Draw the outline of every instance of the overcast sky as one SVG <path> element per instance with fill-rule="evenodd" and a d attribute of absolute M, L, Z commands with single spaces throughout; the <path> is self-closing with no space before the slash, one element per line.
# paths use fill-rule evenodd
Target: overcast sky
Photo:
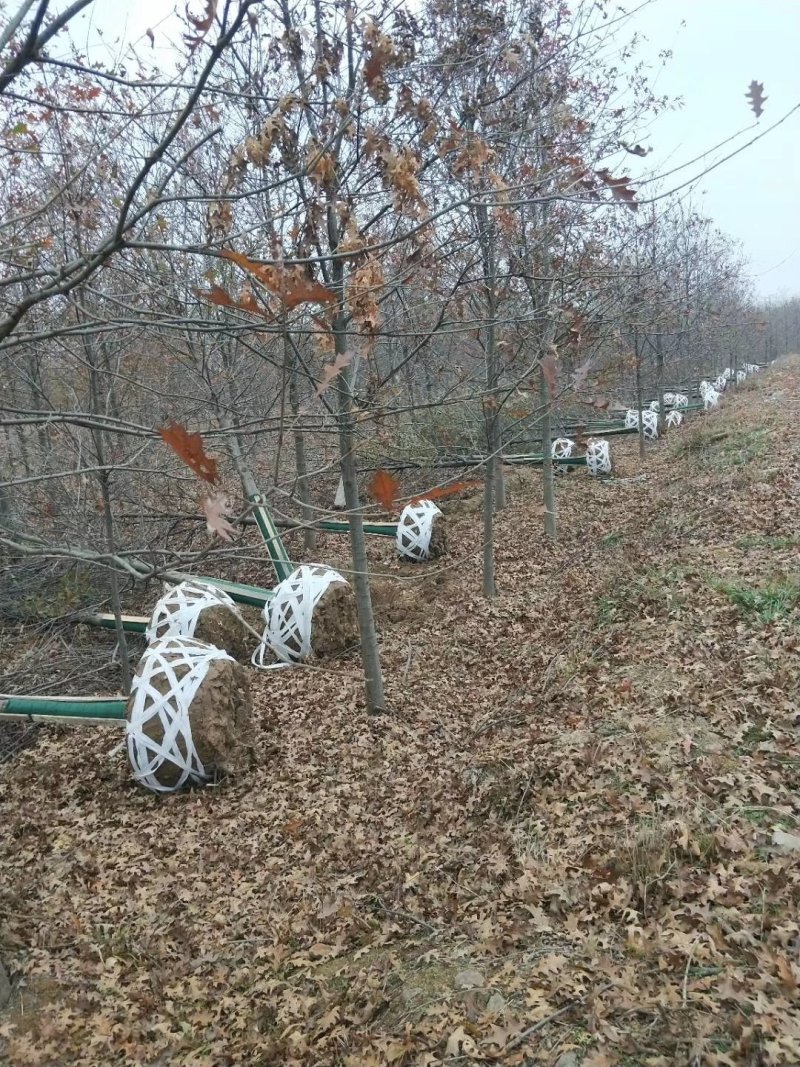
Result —
<path fill-rule="evenodd" d="M 684 100 L 682 109 L 660 115 L 638 139 L 654 149 L 644 162 L 629 156 L 626 170 L 634 177 L 646 167 L 664 173 L 708 152 L 703 159 L 664 180 L 668 189 L 700 174 L 709 165 L 769 127 L 800 102 L 800 0 L 655 0 L 633 15 L 624 33 L 627 38 L 634 30 L 645 37 L 636 57 L 651 63 L 657 92 Z M 800 212 L 797 201 L 800 184 L 800 109 L 782 125 L 698 181 L 692 196 L 694 205 L 743 246 L 759 296 L 800 295 Z M 171 0 L 96 0 L 80 24 L 86 28 L 91 20 L 104 29 L 107 43 L 116 36 L 131 42 L 141 38 L 148 27 L 155 32 L 155 53 L 144 40 L 145 54 L 169 57 L 169 41 L 179 39 L 181 30 Z M 744 96 L 752 79 L 763 83 L 767 99 L 763 116 L 757 124 Z M 713 147 L 741 130 L 741 136 L 715 152 Z M 664 49 L 674 53 L 662 68 L 658 56 Z M 194 0 L 190 8 L 200 14 L 205 4 Z M 628 11 L 638 7 L 634 0 L 626 5 Z"/>
<path fill-rule="evenodd" d="M 752 128 L 731 144 L 705 157 L 706 166 L 752 138 L 800 103 L 800 2 L 793 0 L 658 0 L 635 15 L 630 25 L 649 39 L 638 54 L 655 62 L 658 52 L 667 48 L 674 54 L 658 75 L 656 89 L 660 93 L 683 98 L 684 108 L 658 117 L 641 141 L 654 149 L 646 164 L 664 171 L 689 161 L 745 127 Z M 742 242 L 759 295 L 766 297 L 800 294 L 800 109 L 782 125 L 699 181 L 694 201 L 725 232 Z M 756 124 L 744 95 L 752 79 L 763 83 L 766 101 L 761 119 Z M 704 168 L 701 162 L 666 179 L 667 187 L 700 173 Z"/>

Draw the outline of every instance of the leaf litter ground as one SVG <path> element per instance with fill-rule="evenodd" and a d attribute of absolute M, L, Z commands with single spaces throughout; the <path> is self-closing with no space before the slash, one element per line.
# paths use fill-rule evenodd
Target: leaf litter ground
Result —
<path fill-rule="evenodd" d="M 261 766 L 246 778 L 163 799 L 136 788 L 110 729 L 46 729 L 38 745 L 3 767 L 0 776 L 0 954 L 18 980 L 11 1008 L 0 1020 L 0 1061 L 16 1064 L 256 1065 L 613 1064 L 787 1064 L 800 1062 L 800 839 L 800 561 L 797 507 L 800 490 L 800 358 L 795 356 L 749 382 L 717 412 L 697 417 L 639 459 L 634 439 L 615 445 L 616 477 L 605 484 L 576 474 L 559 479 L 560 541 L 550 547 L 539 531 L 540 473 L 509 472 L 509 506 L 497 517 L 499 596 L 491 603 L 481 598 L 478 500 L 449 503 L 450 555 L 428 568 L 402 564 L 380 538 L 370 543 L 390 714 L 364 715 L 357 654 L 313 668 L 252 674 Z M 346 569 L 346 538 L 321 537 L 318 557 Z"/>

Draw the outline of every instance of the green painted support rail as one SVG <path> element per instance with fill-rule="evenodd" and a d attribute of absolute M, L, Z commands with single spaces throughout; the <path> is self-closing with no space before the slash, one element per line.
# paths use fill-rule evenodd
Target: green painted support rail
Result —
<path fill-rule="evenodd" d="M 294 565 L 290 559 L 274 519 L 264 499 L 259 493 L 249 495 L 248 499 L 253 506 L 253 514 L 273 565 L 279 582 L 285 580 L 295 569 Z"/>
<path fill-rule="evenodd" d="M 228 594 L 235 603 L 262 608 L 273 596 L 274 591 L 213 577 L 185 575 L 185 581 L 194 578 L 199 581 L 205 582 L 219 588 Z"/>
<path fill-rule="evenodd" d="M 79 621 L 91 625 L 110 630 L 116 630 L 116 623 L 114 613 L 88 613 L 78 617 Z M 149 622 L 149 618 L 142 616 L 122 615 L 121 619 L 123 630 L 128 633 L 144 634 Z"/>
<path fill-rule="evenodd" d="M 126 722 L 126 699 L 121 697 L 73 697 L 31 696 L 8 694 L 0 694 L 0 717 L 40 721 L 44 722 L 62 719 L 72 722 L 88 722 L 109 721 L 119 723 Z"/>
<path fill-rule="evenodd" d="M 362 524 L 364 533 L 381 536 L 396 537 L 397 527 L 397 523 L 368 523 L 366 522 Z M 349 522 L 336 520 L 321 520 L 314 524 L 314 528 L 333 533 L 349 533 L 350 527 Z"/>

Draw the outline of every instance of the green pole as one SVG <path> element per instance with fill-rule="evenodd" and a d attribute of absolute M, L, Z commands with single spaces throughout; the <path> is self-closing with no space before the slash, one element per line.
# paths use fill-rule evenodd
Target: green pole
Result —
<path fill-rule="evenodd" d="M 286 549 L 274 520 L 261 494 L 256 493 L 247 497 L 253 506 L 253 514 L 273 565 L 279 582 L 288 578 L 295 568 L 289 557 Z"/>
<path fill-rule="evenodd" d="M 59 718 L 74 722 L 125 721 L 127 701 L 123 698 L 103 697 L 64 697 L 0 694 L 0 716 L 7 718 L 29 719 L 41 721 L 51 721 Z"/>
<path fill-rule="evenodd" d="M 397 527 L 397 523 L 362 523 L 364 533 L 382 536 L 392 537 L 396 537 Z M 316 523 L 314 528 L 333 533 L 348 533 L 350 529 L 349 523 L 345 521 L 329 520 L 321 520 Z"/>

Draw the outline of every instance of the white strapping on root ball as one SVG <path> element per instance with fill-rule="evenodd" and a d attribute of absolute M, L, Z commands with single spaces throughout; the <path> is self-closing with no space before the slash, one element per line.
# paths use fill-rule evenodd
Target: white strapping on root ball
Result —
<path fill-rule="evenodd" d="M 276 587 L 263 612 L 266 625 L 261 643 L 253 655 L 252 663 L 265 667 L 264 657 L 268 649 L 284 664 L 303 662 L 315 655 L 342 652 L 357 639 L 357 620 L 354 595 L 348 582 L 336 571 L 324 565 L 304 565 L 299 567 Z"/>
<path fill-rule="evenodd" d="M 609 443 L 604 439 L 588 439 L 587 444 L 586 457 L 587 471 L 592 476 L 607 475 L 612 472 L 612 463 Z"/>
<path fill-rule="evenodd" d="M 708 381 L 701 381 L 699 384 L 699 393 L 704 405 L 704 409 L 707 411 L 718 406 L 722 395 Z"/>
<path fill-rule="evenodd" d="M 684 408 L 688 407 L 689 403 L 689 397 L 684 394 L 676 393 L 674 396 L 674 408 Z"/>
<path fill-rule="evenodd" d="M 247 660 L 253 642 L 237 606 L 227 593 L 211 584 L 197 580 L 188 580 L 167 589 L 156 604 L 146 631 L 147 644 L 171 636 L 193 637 L 226 650 L 241 662 Z"/>
<path fill-rule="evenodd" d="M 683 418 L 682 414 L 678 409 L 674 409 L 667 413 L 665 421 L 667 428 L 676 428 L 681 425 Z"/>
<path fill-rule="evenodd" d="M 157 792 L 170 792 L 188 785 L 203 784 L 219 774 L 235 773 L 251 765 L 253 752 L 247 672 L 225 652 L 213 646 L 184 637 L 169 637 L 151 644 L 142 657 L 133 680 L 128 704 L 126 736 L 129 759 L 135 778 L 146 787 Z"/>
<path fill-rule="evenodd" d="M 396 542 L 397 551 L 401 556 L 414 562 L 421 562 L 440 556 L 445 550 L 443 513 L 431 500 L 423 499 L 407 505 L 403 510 L 397 523 Z"/>
<path fill-rule="evenodd" d="M 656 410 L 643 410 L 641 414 L 642 418 L 643 436 L 648 440 L 655 440 L 658 436 L 658 416 Z M 639 412 L 635 409 L 630 409 L 626 412 L 624 424 L 626 429 L 634 429 L 639 427 Z"/>
<path fill-rule="evenodd" d="M 202 612 L 206 607 L 223 606 L 231 610 L 235 610 L 234 602 L 226 593 L 210 584 L 198 581 L 190 580 L 168 588 L 156 604 L 146 631 L 146 638 L 149 644 L 157 640 L 171 636 L 193 637 Z"/>
<path fill-rule="evenodd" d="M 576 445 L 573 440 L 565 438 L 557 438 L 552 442 L 551 449 L 551 456 L 555 459 L 564 459 L 571 458 L 574 453 Z"/>

